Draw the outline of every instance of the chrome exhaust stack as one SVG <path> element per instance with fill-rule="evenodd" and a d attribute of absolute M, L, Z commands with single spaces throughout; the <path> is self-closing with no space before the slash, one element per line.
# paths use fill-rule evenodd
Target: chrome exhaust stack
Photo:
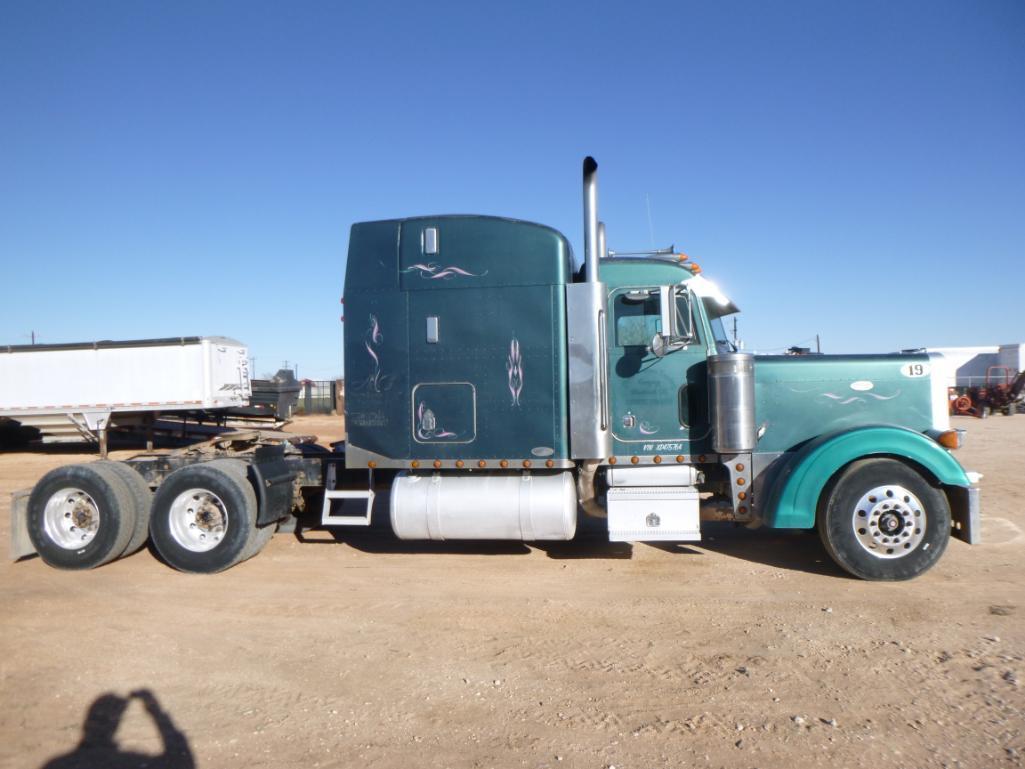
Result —
<path fill-rule="evenodd" d="M 578 502 L 592 515 L 596 509 L 593 475 L 598 463 L 609 457 L 612 449 L 608 399 L 606 336 L 605 286 L 599 281 L 599 260 L 605 255 L 605 230 L 597 215 L 597 162 L 590 155 L 583 161 L 584 246 L 584 281 L 566 284 L 567 336 L 569 358 L 570 446 L 572 459 L 592 462 L 582 474 Z"/>
<path fill-rule="evenodd" d="M 584 247 L 585 281 L 595 283 L 598 279 L 598 265 L 600 257 L 601 243 L 604 238 L 599 225 L 597 209 L 597 173 L 598 165 L 592 156 L 587 156 L 583 162 L 583 197 L 584 219 Z"/>

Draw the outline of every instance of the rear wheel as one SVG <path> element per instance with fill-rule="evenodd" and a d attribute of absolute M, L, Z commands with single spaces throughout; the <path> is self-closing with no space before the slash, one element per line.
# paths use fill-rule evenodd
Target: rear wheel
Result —
<path fill-rule="evenodd" d="M 259 553 L 272 537 L 276 530 L 275 523 L 263 526 L 255 525 L 249 536 L 246 546 L 243 551 L 241 561 L 247 560 Z M 248 465 L 240 460 L 226 459 L 219 459 L 209 463 L 233 474 L 242 482 L 248 484 Z"/>
<path fill-rule="evenodd" d="M 107 467 L 123 481 L 132 499 L 135 519 L 135 526 L 131 537 L 122 555 L 129 555 L 139 550 L 145 543 L 148 537 L 149 520 L 153 494 L 149 486 L 143 477 L 125 463 L 102 460 L 94 464 Z"/>
<path fill-rule="evenodd" d="M 819 510 L 818 525 L 820 536 L 827 550 L 836 563 L 853 575 L 867 580 L 906 580 L 917 576 L 932 567 L 942 554 L 948 544 L 951 522 L 949 505 L 944 492 L 930 484 L 917 471 L 898 461 L 880 458 L 861 460 L 850 464 L 825 493 Z"/>
<path fill-rule="evenodd" d="M 32 544 L 44 562 L 58 569 L 90 569 L 112 561 L 124 552 L 135 529 L 135 507 L 129 490 L 119 475 L 100 463 L 64 466 L 50 471 L 33 488 L 28 505 L 28 528 Z"/>
<path fill-rule="evenodd" d="M 170 566 L 181 571 L 200 573 L 214 573 L 229 568 L 250 556 L 252 538 L 256 536 L 257 499 L 245 473 L 245 463 L 235 460 L 217 460 L 184 467 L 169 475 L 154 495 L 150 521 L 150 537 L 157 551 Z"/>

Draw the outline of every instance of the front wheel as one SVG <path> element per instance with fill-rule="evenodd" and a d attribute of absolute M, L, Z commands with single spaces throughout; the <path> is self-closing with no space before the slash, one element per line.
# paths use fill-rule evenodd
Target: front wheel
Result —
<path fill-rule="evenodd" d="M 912 468 L 894 459 L 862 459 L 849 465 L 825 493 L 819 509 L 818 526 L 820 536 L 832 559 L 846 571 L 862 579 L 895 581 L 911 579 L 931 568 L 943 553 L 949 540 L 951 521 L 949 505 L 945 494 Z"/>

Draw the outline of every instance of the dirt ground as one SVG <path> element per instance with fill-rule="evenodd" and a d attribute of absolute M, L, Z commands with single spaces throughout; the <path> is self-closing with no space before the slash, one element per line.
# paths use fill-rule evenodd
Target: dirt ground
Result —
<path fill-rule="evenodd" d="M 610 544 L 594 534 L 572 543 L 471 545 L 398 543 L 381 530 L 310 534 L 307 542 L 279 533 L 258 557 L 218 576 L 188 576 L 171 571 L 145 551 L 91 572 L 59 572 L 34 559 L 0 565 L 0 766 L 257 767 L 783 767 L 1018 767 L 1025 760 L 1025 496 L 1025 417 L 954 420 L 970 432 L 959 457 L 967 468 L 983 472 L 984 544 L 973 548 L 955 540 L 935 570 L 910 583 L 878 584 L 849 579 L 831 564 L 814 535 L 714 527 L 700 545 L 668 546 Z M 9 537 L 9 492 L 32 485 L 48 468 L 93 458 L 77 452 L 0 453 L 0 541 Z M 299 419 L 290 429 L 338 439 L 339 420 Z M 96 747 L 75 752 L 81 740 Z"/>

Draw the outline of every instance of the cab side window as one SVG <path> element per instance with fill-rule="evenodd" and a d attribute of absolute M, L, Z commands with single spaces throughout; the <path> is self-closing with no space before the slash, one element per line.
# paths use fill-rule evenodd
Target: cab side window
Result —
<path fill-rule="evenodd" d="M 661 330 L 659 299 L 657 292 L 653 293 L 647 289 L 639 289 L 620 293 L 614 297 L 615 344 L 619 347 L 647 347 L 655 334 Z"/>

